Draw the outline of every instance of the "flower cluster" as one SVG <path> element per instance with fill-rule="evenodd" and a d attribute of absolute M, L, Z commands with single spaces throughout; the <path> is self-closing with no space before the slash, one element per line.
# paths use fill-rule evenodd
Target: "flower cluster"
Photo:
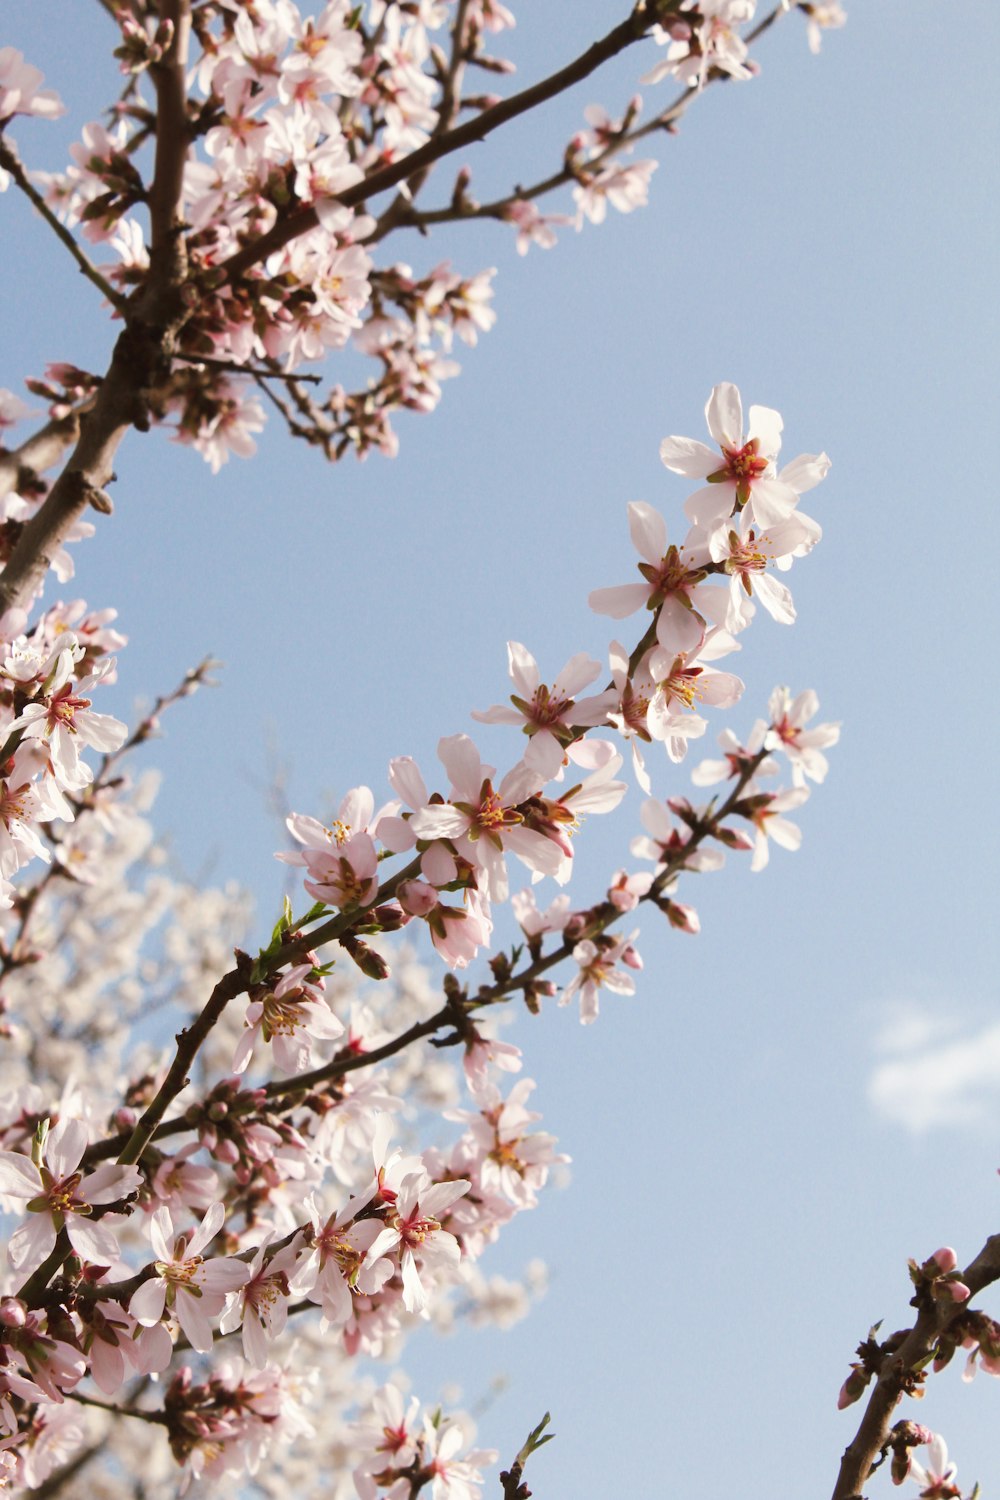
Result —
<path fill-rule="evenodd" d="M 140 944 L 167 918 L 162 945 L 177 977 L 172 1000 L 187 1012 L 172 1059 L 141 1040 L 93 1078 L 85 1097 L 55 1053 L 48 1077 L 29 1084 L 14 1072 L 0 1121 L 0 1204 L 15 1222 L 0 1288 L 0 1342 L 4 1350 L 0 1451 L 14 1483 L 38 1486 L 84 1436 L 63 1408 L 92 1381 L 105 1405 L 163 1427 L 184 1474 L 217 1482 L 280 1465 L 283 1442 L 308 1430 L 311 1392 L 295 1373 L 301 1312 L 314 1308 L 326 1338 L 322 1365 L 385 1358 L 418 1323 L 520 1316 L 534 1287 L 486 1278 L 477 1263 L 515 1215 L 535 1207 L 561 1155 L 531 1108 L 518 1048 L 500 1038 L 493 1012 L 517 992 L 533 1010 L 554 996 L 594 1020 L 601 992 L 634 993 L 637 931 L 614 926 L 650 901 L 681 931 L 698 931 L 697 913 L 675 895 L 681 875 L 718 867 L 719 851 L 782 835 L 784 802 L 824 775 L 835 728 L 809 729 L 816 700 L 779 691 L 747 747 L 726 736 L 718 773 L 736 784 L 721 809 L 647 798 L 633 852 L 653 868 L 617 871 L 597 904 L 576 908 L 565 889 L 540 910 L 532 886 L 547 878 L 565 888 L 574 870 L 575 836 L 588 814 L 611 812 L 627 793 L 617 741 L 661 740 L 676 761 L 697 732 L 692 702 L 726 706 L 738 697 L 739 683 L 711 666 L 753 614 L 733 592 L 732 554 L 718 540 L 768 497 L 796 520 L 798 495 L 752 436 L 730 433 L 713 484 L 727 511 L 712 525 L 701 506 L 683 548 L 668 548 L 664 523 L 648 506 L 630 508 L 642 583 L 596 592 L 591 603 L 620 617 L 645 606 L 651 622 L 633 652 L 612 644 L 610 681 L 594 690 L 601 663 L 580 652 L 549 682 L 525 645 L 509 643 L 510 703 L 477 712 L 478 720 L 517 731 L 524 753 L 501 775 L 464 733 L 440 740 L 446 790 L 433 792 L 410 757 L 392 760 L 384 806 L 363 786 L 346 793 L 330 825 L 298 813 L 287 820 L 295 847 L 279 857 L 301 871 L 312 908 L 296 920 L 290 902 L 257 957 L 240 952 L 226 977 L 212 918 L 148 876 Z M 133 732 L 91 709 L 88 693 L 114 677 L 112 618 L 72 604 L 43 613 L 30 631 L 16 620 L 0 666 L 6 689 L 5 863 L 10 939 L 0 955 L 15 1026 L 27 1037 L 49 1016 L 43 955 L 27 943 L 72 884 L 82 908 L 110 934 L 123 896 L 121 872 L 148 848 L 119 755 L 152 734 L 161 708 L 205 680 L 200 668 Z M 477 1496 L 486 1455 L 472 1450 L 461 1420 L 424 1415 L 389 1386 L 373 1399 L 377 1428 L 343 1429 L 357 1494 Z M 524 941 L 489 957 L 491 982 L 472 988 L 455 978 L 489 947 L 509 901 Z M 391 938 L 421 923 L 448 968 L 440 990 Z M 75 1036 L 100 1046 L 108 1010 L 97 978 L 74 1005 Z M 452 1139 L 428 1149 L 402 1127 L 407 1099 L 449 1126 Z M 426 1064 L 412 1044 L 428 1036 L 453 1049 L 468 1096 L 463 1102 L 452 1066 Z M 797 779 L 787 794 L 763 793 L 757 783 L 784 753 Z M 19 975 L 37 964 L 38 1019 L 25 1012 Z M 131 978 L 121 1014 L 139 1018 L 143 986 Z M 820 529 L 811 522 L 779 563 L 813 546 Z M 217 1341 L 238 1337 L 243 1357 L 214 1361 Z M 512 893 L 512 861 L 529 871 L 532 888 Z M 739 402 L 731 387 L 717 388 L 709 411 Z M 790 465 L 801 486 L 826 460 Z M 104 753 L 96 775 L 80 755 L 81 744 Z M 119 959 L 137 976 L 138 949 L 124 945 Z M 175 1366 L 182 1349 L 207 1362 Z M 25 885 L 30 860 L 45 872 Z M 563 962 L 570 978 L 548 977 Z"/>
<path fill-rule="evenodd" d="M 500 96 L 475 91 L 477 73 L 503 78 L 514 66 L 490 50 L 516 18 L 495 0 L 473 0 L 458 9 L 434 0 L 413 4 L 327 0 L 318 15 L 308 17 L 293 0 L 262 0 L 248 7 L 217 0 L 177 23 L 112 6 L 120 32 L 116 53 L 127 85 L 109 121 L 84 124 L 65 171 L 24 173 L 17 181 L 84 241 L 77 258 L 120 313 L 137 304 L 158 273 L 157 193 L 144 174 L 143 146 L 164 128 L 159 109 L 164 75 L 176 69 L 183 91 L 184 140 L 159 143 L 177 156 L 174 220 L 183 224 L 185 312 L 168 368 L 147 392 L 145 420 L 166 423 L 216 469 L 232 454 L 251 456 L 266 413 L 250 379 L 264 387 L 292 430 L 337 459 L 346 451 L 396 453 L 393 412 L 432 410 L 457 366 L 449 355 L 454 336 L 470 344 L 493 323 L 491 270 L 465 276 L 444 263 L 421 275 L 403 263 L 376 263 L 377 246 L 392 230 L 454 218 L 489 217 L 515 226 L 519 251 L 554 244 L 557 225 L 603 222 L 609 206 L 626 214 L 646 203 L 655 160 L 628 160 L 636 141 L 672 123 L 687 101 L 673 102 L 643 121 L 641 99 L 633 97 L 617 119 L 595 104 L 562 153 L 562 168 L 487 205 L 471 197 L 469 169 L 458 169 L 449 206 L 424 209 L 418 203 L 437 155 L 447 155 L 463 121 L 481 119 L 483 134 L 503 122 L 492 115 Z M 753 20 L 756 0 L 682 0 L 668 20 L 646 27 L 666 54 L 646 80 L 677 79 L 694 95 L 715 77 L 750 78 L 755 71 L 742 30 Z M 10 47 L 0 49 L 0 131 L 19 113 L 55 119 L 64 108 L 35 67 Z M 338 383 L 316 400 L 296 374 L 311 363 L 349 348 L 376 362 L 377 375 L 351 392 Z M 808 5 L 809 43 L 815 49 L 821 28 L 843 24 L 840 5 Z M 542 212 L 536 200 L 564 186 L 572 195 L 575 214 Z M 16 152 L 0 163 L 0 188 L 22 170 Z M 49 377 L 33 385 L 58 408 L 64 400 Z M 368 200 L 392 188 L 395 198 L 377 215 Z M 106 247 L 114 259 L 92 265 L 93 247 Z"/>

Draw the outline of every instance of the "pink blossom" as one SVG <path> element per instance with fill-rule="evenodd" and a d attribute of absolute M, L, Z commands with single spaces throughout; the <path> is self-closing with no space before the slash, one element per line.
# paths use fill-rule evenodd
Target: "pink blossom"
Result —
<path fill-rule="evenodd" d="M 752 525 L 745 509 L 741 515 L 738 530 L 721 526 L 708 534 L 707 545 L 713 561 L 722 563 L 730 581 L 729 610 L 724 622 L 729 631 L 739 631 L 747 625 L 755 611 L 750 599 L 755 596 L 778 623 L 791 624 L 795 619 L 795 610 L 790 591 L 767 571 L 768 564 L 781 565 L 811 549 L 822 535 L 819 526 L 797 510 L 784 521 L 761 532 Z"/>
<path fill-rule="evenodd" d="M 819 53 L 821 49 L 823 30 L 840 28 L 846 24 L 847 16 L 839 0 L 806 0 L 806 3 L 800 3 L 799 8 L 808 16 L 807 35 L 809 49 L 814 55 Z"/>
<path fill-rule="evenodd" d="M 680 761 L 686 753 L 688 739 L 703 736 L 708 724 L 700 715 L 688 712 L 695 703 L 719 707 L 730 707 L 742 695 L 744 683 L 733 674 L 716 670 L 707 664 L 714 656 L 729 653 L 731 640 L 726 633 L 716 631 L 697 653 L 672 655 L 657 647 L 651 656 L 648 669 L 658 687 L 646 714 L 651 737 L 664 743 L 671 760 Z"/>
<path fill-rule="evenodd" d="M 630 534 L 642 560 L 637 567 L 645 582 L 596 590 L 589 595 L 589 606 L 599 613 L 622 619 L 643 608 L 655 611 L 658 644 L 671 654 L 695 652 L 704 640 L 708 619 L 720 625 L 726 615 L 722 592 L 717 586 L 705 583 L 704 567 L 710 556 L 702 540 L 692 547 L 690 541 L 680 548 L 667 542 L 666 524 L 659 512 L 642 502 L 632 502 L 628 508 Z"/>
<path fill-rule="evenodd" d="M 40 88 L 44 76 L 41 71 L 25 61 L 23 54 L 12 46 L 5 46 L 0 49 L 0 126 L 16 114 L 30 115 L 46 119 L 55 119 L 65 113 L 65 106 L 54 91 Z"/>
<path fill-rule="evenodd" d="M 175 1213 L 191 1209 L 204 1212 L 218 1196 L 218 1175 L 210 1166 L 193 1163 L 190 1159 L 201 1147 L 200 1141 L 186 1143 L 175 1155 L 165 1157 L 156 1170 L 152 1185 L 156 1198 Z"/>
<path fill-rule="evenodd" d="M 20 1153 L 0 1152 L 0 1192 L 7 1198 L 22 1201 L 30 1217 L 16 1230 L 8 1245 L 9 1264 L 19 1275 L 28 1276 L 41 1265 L 54 1248 L 58 1231 L 64 1227 L 73 1247 L 86 1263 L 109 1266 L 119 1260 L 118 1244 L 108 1225 L 91 1217 L 94 1205 L 105 1205 L 127 1196 L 140 1186 L 143 1178 L 136 1167 L 105 1163 L 86 1176 L 77 1170 L 87 1144 L 88 1134 L 84 1121 L 65 1118 L 44 1135 L 39 1164 Z"/>
<path fill-rule="evenodd" d="M 29 1313 L 23 1325 L 7 1332 L 6 1343 L 28 1369 L 33 1386 L 26 1388 L 27 1382 L 22 1383 L 16 1374 L 8 1369 L 4 1376 L 7 1388 L 31 1400 L 38 1390 L 53 1403 L 62 1403 L 65 1392 L 72 1389 L 87 1373 L 87 1363 L 77 1348 L 65 1340 L 57 1338 L 44 1331 L 37 1315 Z"/>
<path fill-rule="evenodd" d="M 533 243 L 547 250 L 555 246 L 557 237 L 553 226 L 573 224 L 573 219 L 564 215 L 543 215 L 532 201 L 519 199 L 506 206 L 503 217 L 517 227 L 516 249 L 519 255 L 525 256 Z"/>
<path fill-rule="evenodd" d="M 734 28 L 753 18 L 757 0 L 696 0 L 685 0 L 682 11 L 697 11 L 697 23 L 688 24 L 676 18 L 672 24 L 653 27 L 653 35 L 659 44 L 667 47 L 666 57 L 642 78 L 642 82 L 654 84 L 672 75 L 690 87 L 702 88 L 711 69 L 715 68 L 737 79 L 745 80 L 753 76 L 753 65 L 748 62 L 748 47 Z"/>
<path fill-rule="evenodd" d="M 353 1223 L 353 1216 L 362 1205 L 353 1199 L 349 1208 L 324 1219 L 316 1197 L 307 1200 L 312 1227 L 306 1230 L 306 1248 L 290 1281 L 295 1297 L 304 1296 L 321 1307 L 324 1319 L 334 1328 L 343 1328 L 351 1318 L 354 1294 L 375 1295 L 396 1269 L 390 1260 L 381 1258 L 369 1263 L 368 1252 L 383 1227 L 380 1219 L 372 1218 Z"/>
<path fill-rule="evenodd" d="M 46 682 L 43 702 L 30 702 L 9 727 L 9 731 L 20 730 L 24 740 L 44 740 L 60 786 L 78 791 L 92 781 L 92 772 L 80 761 L 78 744 L 87 745 L 107 754 L 121 747 L 128 733 L 126 725 L 107 715 L 94 712 L 87 693 L 115 672 L 114 658 L 106 659 L 91 673 L 75 683 L 71 679 L 74 666 L 73 646 L 59 651 L 54 669 Z"/>
<path fill-rule="evenodd" d="M 649 837 L 639 836 L 631 841 L 630 850 L 636 857 L 654 860 L 659 866 L 669 862 L 678 868 L 701 872 L 715 871 L 725 863 L 723 851 L 702 845 L 689 850 L 688 846 L 692 836 L 691 825 L 682 819 L 679 825 L 671 819 L 669 807 L 654 797 L 643 801 L 640 811 L 640 819 Z M 691 809 L 693 818 L 700 816 Z M 684 811 L 689 808 L 685 802 Z"/>
<path fill-rule="evenodd" d="M 219 1330 L 223 1334 L 232 1332 L 242 1325 L 242 1339 L 245 1358 L 254 1368 L 263 1368 L 268 1362 L 268 1347 L 284 1330 L 287 1318 L 290 1295 L 289 1283 L 299 1257 L 299 1244 L 295 1241 L 267 1257 L 269 1236 L 260 1246 L 249 1266 L 248 1278 L 238 1291 L 230 1294 L 230 1299 L 220 1319 Z"/>
<path fill-rule="evenodd" d="M 404 1397 L 396 1385 L 385 1385 L 372 1396 L 369 1420 L 356 1424 L 355 1436 L 364 1456 L 354 1472 L 355 1485 L 361 1500 L 376 1500 L 376 1496 L 386 1494 L 382 1486 L 377 1487 L 373 1476 L 389 1469 L 407 1469 L 415 1459 L 418 1434 L 419 1399 L 414 1396 L 404 1408 Z"/>
<path fill-rule="evenodd" d="M 310 817 L 293 813 L 285 822 L 294 838 L 304 847 L 299 851 L 278 853 L 277 857 L 285 863 L 306 865 L 310 878 L 304 882 L 306 890 L 319 900 L 341 908 L 367 905 L 374 899 L 378 889 L 378 856 L 368 826 L 382 817 L 374 814 L 374 800 L 368 787 L 359 787 L 351 790 L 341 802 L 336 819 L 329 828 Z"/>
<path fill-rule="evenodd" d="M 564 930 L 570 917 L 570 896 L 564 893 L 557 896 L 543 913 L 538 910 L 533 890 L 526 888 L 511 896 L 511 905 L 518 923 L 529 940 L 540 938 L 545 932 L 560 932 Z"/>
<path fill-rule="evenodd" d="M 423 881 L 411 880 L 401 884 L 396 894 L 404 911 L 425 921 L 435 949 L 452 968 L 465 968 L 488 941 L 493 929 L 488 903 L 479 892 L 468 890 L 464 892 L 462 906 L 451 905 L 441 901 L 434 886 Z"/>
<path fill-rule="evenodd" d="M 233 1055 L 232 1068 L 237 1075 L 243 1073 L 249 1064 L 256 1042 L 262 1040 L 271 1046 L 276 1065 L 285 1073 L 303 1072 L 312 1064 L 314 1040 L 332 1040 L 344 1035 L 344 1026 L 331 1011 L 322 995 L 322 981 L 311 977 L 314 973 L 313 964 L 307 963 L 294 967 L 282 976 L 274 988 L 247 1005 L 245 1028 Z"/>
<path fill-rule="evenodd" d="M 768 727 L 763 720 L 756 720 L 745 747 L 732 730 L 726 728 L 719 733 L 718 742 L 724 753 L 723 759 L 717 760 L 709 759 L 701 762 L 691 773 L 692 782 L 699 787 L 711 786 L 725 780 L 738 778 L 747 771 L 763 746 Z M 755 775 L 759 777 L 776 773 L 778 768 L 773 759 L 767 758 L 758 765 Z"/>
<path fill-rule="evenodd" d="M 793 782 L 798 786 L 804 785 L 807 778 L 817 783 L 823 783 L 828 770 L 828 763 L 821 751 L 838 743 L 840 735 L 840 725 L 836 723 L 820 724 L 809 730 L 805 726 L 818 711 L 819 701 L 814 691 L 807 690 L 792 698 L 787 687 L 778 687 L 773 691 L 769 704 L 771 722 L 764 741 L 768 749 L 783 752 L 791 762 Z"/>
<path fill-rule="evenodd" d="M 541 1117 L 526 1108 L 526 1101 L 535 1087 L 534 1081 L 526 1078 L 515 1083 L 505 1101 L 495 1085 L 488 1085 L 480 1091 L 477 1101 L 481 1108 L 476 1112 L 455 1112 L 454 1117 L 467 1121 L 467 1133 L 459 1147 L 463 1171 L 474 1175 L 477 1193 L 502 1196 L 520 1211 L 537 1206 L 537 1193 L 545 1186 L 551 1165 L 569 1160 L 555 1151 L 555 1137 L 529 1128 Z"/>
<path fill-rule="evenodd" d="M 628 652 L 618 641 L 612 641 L 609 651 L 610 666 L 618 700 L 614 708 L 608 715 L 608 720 L 631 745 L 634 774 L 641 789 L 648 794 L 651 790 L 651 783 L 639 745 L 639 741 L 652 742 L 648 719 L 650 706 L 657 693 L 657 685 L 649 670 L 652 651 L 644 653 L 634 672 L 630 672 Z"/>
<path fill-rule="evenodd" d="M 826 455 L 800 457 L 778 474 L 774 464 L 781 445 L 782 419 L 774 409 L 751 406 L 745 432 L 741 396 L 735 385 L 728 382 L 715 386 L 705 409 L 709 432 L 721 450 L 722 464 L 717 453 L 699 441 L 671 436 L 661 443 L 660 456 L 666 467 L 687 476 L 709 479 L 709 487 L 696 492 L 687 502 L 684 510 L 693 524 L 708 532 L 725 523 L 733 512 L 749 507 L 749 517 L 759 531 L 789 520 L 799 496 L 822 479 L 830 466 Z"/>
<path fill-rule="evenodd" d="M 654 160 L 647 159 L 625 164 L 618 162 L 602 167 L 595 174 L 578 167 L 578 184 L 572 192 L 578 209 L 576 227 L 581 230 L 585 218 L 596 225 L 605 221 L 607 203 L 620 212 L 628 213 L 647 204 L 650 178 L 659 164 Z"/>
<path fill-rule="evenodd" d="M 773 840 L 781 847 L 793 852 L 800 847 L 802 835 L 799 827 L 780 815 L 802 805 L 809 797 L 809 790 L 803 785 L 776 794 L 764 793 L 749 793 L 756 804 L 749 817 L 757 830 L 751 866 L 752 872 L 759 872 L 769 863 L 769 840 Z"/>
<path fill-rule="evenodd" d="M 911 1450 L 907 1476 L 921 1486 L 920 1500 L 961 1500 L 961 1492 L 954 1483 L 956 1465 L 948 1460 L 946 1442 L 940 1435 L 932 1434 L 928 1445 L 928 1458 L 926 1466 L 920 1463 Z"/>
<path fill-rule="evenodd" d="M 155 1275 L 145 1281 L 131 1297 L 128 1310 L 144 1327 L 160 1323 L 165 1311 L 175 1316 L 192 1347 L 202 1353 L 209 1353 L 213 1344 L 212 1319 L 222 1312 L 228 1294 L 249 1281 L 250 1271 L 245 1262 L 223 1257 L 204 1259 L 201 1253 L 223 1226 L 225 1215 L 223 1203 L 217 1202 L 210 1207 L 201 1224 L 194 1232 L 174 1236 L 171 1215 L 166 1207 L 157 1208 L 148 1223 L 154 1256 Z"/>
<path fill-rule="evenodd" d="M 457 1264 L 460 1254 L 458 1243 L 454 1236 L 442 1229 L 439 1217 L 459 1198 L 469 1191 L 470 1183 L 464 1180 L 433 1183 L 422 1170 L 404 1178 L 395 1206 L 387 1210 L 383 1228 L 367 1251 L 366 1266 L 384 1255 L 398 1254 L 403 1286 L 403 1304 L 409 1312 L 426 1309 L 429 1298 L 428 1288 L 421 1279 L 421 1271 L 433 1277 Z"/>
<path fill-rule="evenodd" d="M 420 839 L 448 839 L 483 876 L 485 893 L 490 900 L 505 901 L 509 892 L 505 856 L 507 849 L 516 854 L 531 868 L 542 874 L 556 875 L 562 868 L 563 852 L 545 836 L 522 827 L 524 818 L 519 805 L 539 789 L 545 778 L 522 761 L 493 788 L 494 767 L 481 763 L 477 749 L 467 735 L 456 735 L 439 741 L 439 755 L 452 781 L 448 803 L 427 803 L 412 816 L 409 829 Z"/>
<path fill-rule="evenodd" d="M 483 1479 L 482 1468 L 497 1463 L 498 1453 L 494 1450 L 470 1450 L 462 1460 L 457 1457 L 467 1441 L 461 1427 L 451 1423 L 433 1424 L 425 1419 L 424 1435 L 425 1443 L 425 1455 L 432 1478 L 430 1492 L 431 1500 L 480 1500 Z"/>
<path fill-rule="evenodd" d="M 622 960 L 638 933 L 634 931 L 629 937 L 614 939 L 603 937 L 597 941 L 587 938 L 577 943 L 573 950 L 573 957 L 578 966 L 578 972 L 564 988 L 559 1000 L 560 1006 L 568 1005 L 578 992 L 580 997 L 580 1019 L 582 1024 L 590 1024 L 597 1018 L 599 1011 L 599 990 L 605 988 L 620 995 L 632 995 L 636 989 L 634 981 L 614 966 Z"/>
<path fill-rule="evenodd" d="M 607 691 L 575 702 L 576 694 L 600 674 L 600 663 L 581 653 L 568 660 L 551 687 L 542 684 L 536 659 L 519 642 L 507 642 L 509 672 L 515 688 L 510 700 L 512 708 L 496 705 L 485 711 L 473 711 L 472 717 L 479 722 L 519 725 L 530 738 L 524 761 L 546 779 L 554 777 L 562 764 L 565 745 L 572 739 L 574 726 L 589 727 L 603 723 L 614 698 Z"/>

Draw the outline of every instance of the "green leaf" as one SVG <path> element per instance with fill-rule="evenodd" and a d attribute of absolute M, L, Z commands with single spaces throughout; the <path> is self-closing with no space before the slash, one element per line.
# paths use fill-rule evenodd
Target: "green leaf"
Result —
<path fill-rule="evenodd" d="M 540 1422 L 529 1434 L 524 1444 L 516 1457 L 515 1462 L 523 1467 L 530 1455 L 555 1437 L 555 1433 L 542 1434 L 545 1428 L 551 1421 L 550 1413 L 546 1412 Z"/>
<path fill-rule="evenodd" d="M 292 907 L 288 895 L 284 897 L 282 914 L 273 928 L 268 951 L 273 951 L 280 943 L 286 932 L 292 929 Z"/>

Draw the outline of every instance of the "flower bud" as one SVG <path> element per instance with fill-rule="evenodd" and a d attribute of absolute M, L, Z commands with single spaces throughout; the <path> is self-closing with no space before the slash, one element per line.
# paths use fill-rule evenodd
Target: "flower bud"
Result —
<path fill-rule="evenodd" d="M 837 1406 L 838 1410 L 842 1410 L 860 1399 L 867 1385 L 869 1377 L 860 1367 L 853 1367 L 842 1387 L 838 1396 Z"/>
<path fill-rule="evenodd" d="M 0 1322 L 4 1327 L 11 1328 L 23 1327 L 27 1318 L 27 1305 L 15 1297 L 5 1297 L 0 1300 Z"/>
<path fill-rule="evenodd" d="M 433 887 L 421 880 L 408 880 L 399 885 L 397 895 L 403 911 L 413 916 L 426 917 L 438 903 L 438 893 Z"/>

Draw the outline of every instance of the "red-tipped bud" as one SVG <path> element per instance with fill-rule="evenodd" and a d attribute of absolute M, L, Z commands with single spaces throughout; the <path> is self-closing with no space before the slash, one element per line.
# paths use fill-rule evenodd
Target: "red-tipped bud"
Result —
<path fill-rule="evenodd" d="M 863 1370 L 854 1366 L 842 1387 L 838 1396 L 837 1407 L 842 1410 L 859 1400 L 867 1386 L 869 1377 Z"/>

